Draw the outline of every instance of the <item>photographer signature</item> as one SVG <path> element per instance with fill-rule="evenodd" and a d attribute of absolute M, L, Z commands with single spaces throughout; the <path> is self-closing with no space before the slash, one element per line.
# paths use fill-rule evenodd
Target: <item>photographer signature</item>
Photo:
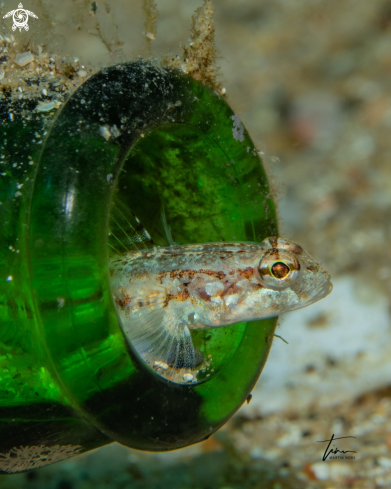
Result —
<path fill-rule="evenodd" d="M 338 448 L 332 449 L 332 447 L 329 451 L 330 444 L 335 440 L 350 438 L 357 438 L 353 436 L 348 436 L 344 437 L 334 438 L 334 434 L 333 434 L 330 440 L 328 440 L 316 441 L 321 443 L 328 442 L 328 444 L 323 456 L 322 460 L 325 462 L 330 454 L 335 454 L 339 453 L 343 454 L 350 453 L 358 453 L 355 451 L 349 450 L 343 451 L 345 450 L 339 450 Z"/>

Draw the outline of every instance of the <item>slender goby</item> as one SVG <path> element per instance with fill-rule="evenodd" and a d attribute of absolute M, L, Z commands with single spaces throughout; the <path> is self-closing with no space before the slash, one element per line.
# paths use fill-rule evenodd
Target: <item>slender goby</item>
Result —
<path fill-rule="evenodd" d="M 297 243 L 278 237 L 269 237 L 261 243 L 226 242 L 158 247 L 143 251 L 130 252 L 121 256 L 115 255 L 110 259 L 110 272 L 113 295 L 126 337 L 148 364 L 167 364 L 174 368 L 193 369 L 199 362 L 190 334 L 191 329 L 216 328 L 244 321 L 251 321 L 275 316 L 310 305 L 328 295 L 332 289 L 329 274 L 307 253 Z"/>

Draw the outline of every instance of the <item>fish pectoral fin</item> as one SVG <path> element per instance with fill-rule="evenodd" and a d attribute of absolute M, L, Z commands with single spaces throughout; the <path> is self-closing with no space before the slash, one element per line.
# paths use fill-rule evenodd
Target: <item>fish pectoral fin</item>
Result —
<path fill-rule="evenodd" d="M 200 358 L 201 352 L 195 350 L 189 329 L 180 317 L 176 309 L 167 306 L 167 293 L 157 289 L 146 293 L 139 292 L 136 298 L 132 298 L 133 307 L 129 307 L 127 311 L 120 311 L 123 332 L 129 342 L 146 362 L 152 366 L 163 366 L 163 368 L 186 369 L 193 369 L 204 360 Z"/>
<path fill-rule="evenodd" d="M 187 326 L 183 324 L 179 324 L 167 326 L 163 324 L 160 329 L 159 334 L 153 337 L 151 335 L 148 339 L 148 346 L 141 355 L 149 364 L 166 367 L 167 366 L 176 369 L 184 369 L 189 370 L 193 369 L 197 366 L 195 349 L 193 343 L 190 332 Z"/>
<path fill-rule="evenodd" d="M 141 289 L 132 297 L 133 305 L 133 310 L 137 310 L 137 313 L 141 315 L 147 315 L 153 312 L 161 311 L 163 312 L 164 307 L 167 306 L 167 298 L 169 295 L 165 287 L 161 286 L 156 286 L 145 291 Z"/>

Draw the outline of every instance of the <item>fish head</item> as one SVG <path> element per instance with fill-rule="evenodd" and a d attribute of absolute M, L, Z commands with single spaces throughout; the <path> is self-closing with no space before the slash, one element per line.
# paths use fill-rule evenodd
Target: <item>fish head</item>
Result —
<path fill-rule="evenodd" d="M 275 237 L 269 237 L 262 242 L 254 253 L 252 261 L 252 275 L 247 281 L 241 280 L 236 285 L 242 289 L 236 301 L 229 302 L 229 297 L 226 303 L 228 307 L 221 317 L 221 325 L 241 321 L 249 321 L 272 317 L 310 305 L 327 296 L 332 290 L 332 286 L 328 272 L 321 267 L 303 248 L 294 242 L 283 238 Z"/>

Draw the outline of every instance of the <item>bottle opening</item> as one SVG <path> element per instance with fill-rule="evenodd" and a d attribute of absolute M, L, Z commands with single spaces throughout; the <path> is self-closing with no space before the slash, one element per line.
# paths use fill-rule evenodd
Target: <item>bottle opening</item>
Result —
<path fill-rule="evenodd" d="M 222 149 L 198 130 L 190 126 L 171 124 L 154 129 L 138 141 L 126 158 L 121 172 L 118 177 L 110 214 L 108 246 L 110 277 L 113 296 L 122 331 L 128 343 L 141 359 L 160 376 L 177 383 L 195 383 L 207 381 L 221 369 L 236 351 L 244 334 L 245 322 L 228 327 L 206 328 L 197 323 L 197 314 L 192 308 L 187 286 L 192 281 L 192 271 L 183 245 L 234 240 L 241 224 L 232 218 L 238 214 L 234 198 L 231 207 L 227 207 L 225 200 L 219 200 L 219 196 L 232 191 L 232 173 Z M 204 259 L 200 253 L 198 260 Z"/>

